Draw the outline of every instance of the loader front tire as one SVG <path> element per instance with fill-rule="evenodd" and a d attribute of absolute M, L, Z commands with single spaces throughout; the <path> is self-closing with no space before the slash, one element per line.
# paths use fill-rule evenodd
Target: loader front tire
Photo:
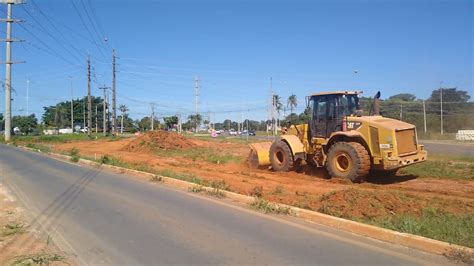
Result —
<path fill-rule="evenodd" d="M 360 183 L 368 174 L 371 167 L 369 154 L 368 153 L 364 146 L 356 142 L 337 142 L 329 148 L 326 166 L 328 172 L 331 177 L 346 178 L 350 180 L 354 183 Z"/>
<path fill-rule="evenodd" d="M 281 140 L 275 140 L 272 144 L 270 148 L 270 154 L 269 154 L 271 165 L 273 170 L 279 172 L 286 172 L 292 170 L 294 165 L 293 156 L 290 148 L 287 143 Z"/>

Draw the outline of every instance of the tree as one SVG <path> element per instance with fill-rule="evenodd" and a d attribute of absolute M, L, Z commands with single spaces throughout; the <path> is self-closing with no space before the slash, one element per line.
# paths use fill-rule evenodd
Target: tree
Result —
<path fill-rule="evenodd" d="M 416 98 L 416 96 L 412 94 L 406 93 L 400 93 L 402 94 L 398 94 L 391 96 L 390 96 L 388 100 L 397 101 L 406 101 L 406 102 L 410 101 L 414 101 Z"/>
<path fill-rule="evenodd" d="M 283 105 L 281 101 L 281 97 L 279 95 L 275 94 L 273 96 L 273 106 L 275 106 L 275 109 L 279 114 L 283 107 Z"/>
<path fill-rule="evenodd" d="M 174 126 L 178 124 L 178 117 L 176 116 L 171 116 L 167 117 L 164 117 L 164 121 L 166 128 L 170 129 L 174 127 Z"/>
<path fill-rule="evenodd" d="M 18 127 L 22 133 L 28 135 L 28 133 L 32 132 L 35 127 L 36 129 L 37 125 L 37 120 L 34 114 L 32 114 L 28 116 L 13 116 L 12 119 L 12 126 L 14 127 Z"/>
<path fill-rule="evenodd" d="M 151 129 L 151 118 L 147 116 L 146 116 L 142 118 L 141 119 L 136 121 L 136 123 L 140 131 L 146 131 Z M 154 126 L 155 128 L 159 128 L 160 126 L 159 121 L 155 118 L 154 122 Z"/>
<path fill-rule="evenodd" d="M 442 90 L 443 102 L 460 102 L 464 103 L 469 101 L 470 97 L 467 91 L 459 90 L 456 89 L 458 88 L 443 88 Z M 428 101 L 435 102 L 440 102 L 440 97 L 441 97 L 440 93 L 440 89 L 435 89 L 437 90 L 433 90 L 431 96 L 428 100 Z"/>
<path fill-rule="evenodd" d="M 71 101 L 65 101 L 49 106 L 43 106 L 44 112 L 42 118 L 43 123 L 47 126 L 59 128 L 69 127 L 71 124 Z M 74 124 L 83 124 L 84 114 L 84 108 L 87 113 L 87 97 L 84 97 L 80 99 L 74 99 L 73 103 L 74 117 Z M 103 110 L 102 106 L 103 100 L 99 97 L 92 97 L 92 117 L 94 122 L 95 114 L 95 110 L 98 105 L 98 111 L 97 115 L 99 125 L 103 119 Z"/>
<path fill-rule="evenodd" d="M 297 96 L 294 94 L 293 94 L 289 96 L 287 102 L 287 108 L 289 105 L 290 110 L 290 122 L 294 120 L 291 119 L 292 117 L 293 111 L 297 106 Z"/>
<path fill-rule="evenodd" d="M 228 131 L 229 130 L 231 129 L 231 120 L 229 119 L 227 119 L 223 121 L 223 126 L 224 130 L 226 127 Z"/>
<path fill-rule="evenodd" d="M 119 107 L 119 109 L 121 113 L 121 133 L 123 133 L 124 117 L 125 113 L 129 110 L 125 104 L 121 104 Z"/>
<path fill-rule="evenodd" d="M 194 123 L 195 127 L 195 131 L 196 133 L 198 132 L 198 128 L 202 120 L 202 118 L 200 114 L 192 114 L 194 115 L 190 115 L 189 114 L 188 119 Z"/>

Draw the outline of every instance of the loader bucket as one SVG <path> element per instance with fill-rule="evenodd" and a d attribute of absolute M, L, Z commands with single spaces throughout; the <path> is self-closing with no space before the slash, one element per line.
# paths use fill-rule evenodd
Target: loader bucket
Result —
<path fill-rule="evenodd" d="M 264 167 L 270 165 L 269 153 L 272 142 L 262 142 L 260 143 L 255 143 L 249 144 L 250 148 L 251 148 L 247 161 L 248 166 L 252 168 L 257 168 Z"/>

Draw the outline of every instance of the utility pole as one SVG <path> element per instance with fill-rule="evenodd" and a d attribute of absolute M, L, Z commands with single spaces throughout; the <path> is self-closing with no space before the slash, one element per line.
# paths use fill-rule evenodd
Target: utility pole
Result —
<path fill-rule="evenodd" d="M 115 72 L 116 74 L 115 65 L 115 57 L 116 59 L 115 53 L 115 49 L 113 49 L 112 52 L 112 135 L 114 135 L 115 137 L 116 131 L 116 77 Z"/>
<path fill-rule="evenodd" d="M 402 121 L 403 117 L 403 107 L 401 103 L 400 108 L 400 121 Z"/>
<path fill-rule="evenodd" d="M 87 98 L 88 102 L 88 130 L 87 130 L 89 138 L 91 136 L 92 118 L 92 110 L 91 112 L 92 107 L 91 90 L 91 71 L 90 60 L 89 56 L 87 60 L 88 68 L 88 94 Z"/>
<path fill-rule="evenodd" d="M 107 111 L 106 108 L 107 102 L 106 104 L 107 91 L 107 87 L 103 86 L 105 87 L 98 88 L 102 90 L 103 90 L 103 98 L 104 96 L 103 103 L 103 124 L 102 122 L 103 129 L 103 133 L 105 137 L 107 134 L 107 124 L 106 115 Z"/>
<path fill-rule="evenodd" d="M 98 107 L 96 104 L 95 109 L 95 133 L 98 134 Z"/>
<path fill-rule="evenodd" d="M 154 107 L 155 109 L 154 103 L 151 103 L 151 131 L 155 130 L 154 129 Z"/>
<path fill-rule="evenodd" d="M 443 125 L 443 95 L 442 90 L 443 92 L 442 83 L 441 81 L 440 86 L 440 132 L 442 136 L 444 134 Z"/>
<path fill-rule="evenodd" d="M 178 129 L 177 127 L 178 133 L 180 133 L 182 132 L 181 119 L 181 113 L 178 113 L 177 118 L 178 116 Z"/>
<path fill-rule="evenodd" d="M 85 109 L 86 111 L 85 106 L 85 97 L 83 100 L 83 127 L 85 130 L 86 124 L 86 113 Z"/>
<path fill-rule="evenodd" d="M 28 117 L 29 113 L 29 85 L 30 81 L 27 77 L 26 94 L 26 114 Z"/>
<path fill-rule="evenodd" d="M 199 123 L 198 124 L 199 106 L 199 91 L 200 87 L 199 82 L 199 78 L 197 75 L 195 78 L 195 112 L 196 116 L 195 133 L 199 132 L 198 131 Z"/>
<path fill-rule="evenodd" d="M 423 107 L 424 123 L 424 132 L 427 133 L 427 128 L 426 117 L 426 113 L 425 100 L 423 100 Z"/>
<path fill-rule="evenodd" d="M 73 98 L 73 90 L 72 77 L 68 77 L 70 78 L 71 94 L 71 125 L 72 133 L 74 133 L 74 115 Z"/>
<path fill-rule="evenodd" d="M 6 42 L 6 58 L 4 64 L 6 64 L 5 71 L 5 111 L 4 118 L 5 122 L 4 133 L 5 131 L 4 137 L 7 142 L 11 140 L 11 68 L 12 64 L 20 62 L 13 62 L 11 56 L 11 43 L 15 41 L 21 41 L 19 40 L 15 40 L 11 38 L 12 26 L 12 22 L 21 22 L 20 20 L 12 19 L 12 8 L 14 4 L 21 4 L 25 2 L 22 0 L 1 0 L 0 3 L 7 4 L 7 19 L 1 19 L 2 22 L 6 22 L 6 39 L 2 40 Z"/>

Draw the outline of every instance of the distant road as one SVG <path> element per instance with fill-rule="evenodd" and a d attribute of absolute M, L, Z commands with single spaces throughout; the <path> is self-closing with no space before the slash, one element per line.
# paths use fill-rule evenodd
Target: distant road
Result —
<path fill-rule="evenodd" d="M 453 143 L 438 141 L 420 140 L 420 143 L 425 145 L 425 147 L 428 152 L 428 156 L 432 155 L 439 156 L 447 155 L 448 156 L 474 156 L 474 143 Z"/>
<path fill-rule="evenodd" d="M 290 217 L 284 218 L 264 215 L 230 203 L 207 198 L 161 185 L 139 180 L 130 176 L 106 172 L 98 168 L 88 168 L 55 160 L 40 154 L 25 151 L 15 147 L 0 145 L 0 181 L 10 188 L 34 217 L 32 226 L 41 224 L 61 247 L 75 255 L 81 264 L 134 265 L 220 265 L 224 264 L 265 265 L 445 265 L 450 263 L 444 258 L 350 234 L 330 228 L 304 222 Z"/>

